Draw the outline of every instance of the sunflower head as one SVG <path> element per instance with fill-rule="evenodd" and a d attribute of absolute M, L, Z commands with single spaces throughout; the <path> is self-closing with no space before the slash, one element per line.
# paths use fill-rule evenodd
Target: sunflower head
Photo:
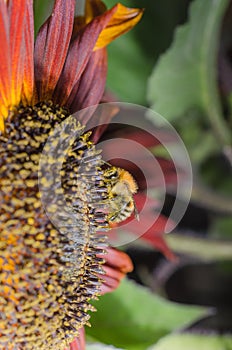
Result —
<path fill-rule="evenodd" d="M 62 140 L 68 139 L 71 132 L 75 130 L 77 137 L 69 146 L 64 156 L 59 137 L 54 137 L 53 131 L 63 124 L 73 112 L 100 102 L 104 91 L 107 65 L 105 45 L 122 33 L 130 29 L 141 18 L 141 11 L 126 8 L 119 4 L 108 10 L 97 0 L 87 2 L 87 15 L 78 19 L 74 18 L 75 0 L 56 0 L 52 14 L 41 28 L 34 44 L 33 13 L 33 0 L 10 0 L 0 2 L 0 129 L 2 133 L 0 139 L 0 279 L 0 349 L 63 349 L 71 343 L 83 325 L 88 324 L 89 316 L 88 311 L 93 309 L 89 301 L 99 295 L 101 289 L 103 269 L 102 270 L 105 237 L 97 233 L 108 229 L 109 225 L 103 204 L 107 201 L 107 189 L 104 185 L 104 175 L 101 158 L 88 134 L 84 132 L 83 120 L 72 119 L 72 123 L 66 123 L 62 133 Z M 49 155 L 45 160 L 45 167 L 40 167 L 41 155 L 49 144 Z M 41 200 L 41 185 L 47 205 L 45 213 Z M 59 221 L 59 230 L 52 220 L 48 220 L 54 215 Z M 51 179 L 50 173 L 58 175 Z"/>

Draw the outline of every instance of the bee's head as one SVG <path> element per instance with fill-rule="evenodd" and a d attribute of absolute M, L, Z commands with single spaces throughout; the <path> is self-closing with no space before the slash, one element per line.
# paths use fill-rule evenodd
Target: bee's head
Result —
<path fill-rule="evenodd" d="M 117 179 L 119 175 L 118 168 L 113 166 L 109 168 L 107 168 L 104 172 L 104 176 L 105 180 L 115 180 Z"/>

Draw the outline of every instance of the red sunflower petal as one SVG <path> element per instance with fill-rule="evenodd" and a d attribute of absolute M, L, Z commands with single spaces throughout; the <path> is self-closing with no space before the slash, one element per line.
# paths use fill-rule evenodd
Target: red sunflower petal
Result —
<path fill-rule="evenodd" d="M 21 99 L 22 86 L 23 82 L 24 74 L 24 56 L 25 52 L 24 47 L 24 29 L 26 9 L 27 5 L 27 1 L 23 0 L 9 0 L 9 6 L 10 34 L 11 56 L 11 105 L 13 106 L 18 105 Z"/>
<path fill-rule="evenodd" d="M 106 82 L 107 66 L 107 53 L 105 48 L 97 51 L 92 54 L 86 67 L 80 79 L 79 83 L 75 85 L 69 98 L 67 102 L 67 106 L 70 106 L 71 111 L 74 112 L 90 106 L 97 105 L 101 99 L 103 95 L 105 87 Z M 83 120 L 85 126 L 90 116 L 88 113 L 88 117 Z"/>
<path fill-rule="evenodd" d="M 79 332 L 80 333 L 78 338 L 75 339 L 70 345 L 69 350 L 85 350 L 85 333 L 84 328 L 81 328 Z"/>
<path fill-rule="evenodd" d="M 88 123 L 88 129 L 94 129 L 91 138 L 92 141 L 96 144 L 104 133 L 108 127 L 110 122 L 114 116 L 118 113 L 119 109 L 116 105 L 110 104 L 110 102 L 116 102 L 117 100 L 116 96 L 110 91 L 109 90 L 105 90 L 101 100 L 100 102 L 100 106 L 104 106 L 103 107 L 98 114 L 94 116 L 94 125 L 90 127 Z M 91 119 L 89 123 L 91 124 Z M 97 125 L 97 127 L 94 126 Z"/>
<path fill-rule="evenodd" d="M 59 102 L 60 105 L 64 105 L 67 101 L 74 87 L 77 83 L 85 69 L 87 65 L 99 35 L 103 29 L 107 26 L 114 14 L 117 10 L 117 7 L 113 7 L 111 10 L 107 11 L 102 15 L 95 18 L 85 27 L 79 31 L 78 35 L 72 43 L 70 47 L 64 67 L 57 88 L 53 97 L 56 102 Z"/>
<path fill-rule="evenodd" d="M 10 58 L 10 52 L 9 29 L 9 22 L 6 3 L 4 1 L 0 1 L 0 44 L 1 48 L 0 53 L 0 63 L 1 61 L 0 70 L 0 131 L 4 131 L 4 120 L 8 114 L 8 107 L 10 103 L 11 81 Z"/>
<path fill-rule="evenodd" d="M 113 248 L 108 248 L 107 251 L 107 255 L 102 256 L 106 261 L 103 268 L 106 274 L 101 277 L 103 279 L 103 283 L 101 287 L 101 294 L 104 294 L 112 291 L 117 288 L 122 278 L 124 278 L 127 273 L 132 271 L 133 269 L 133 265 L 131 260 L 127 254 L 121 251 L 117 250 Z"/>
<path fill-rule="evenodd" d="M 145 130 L 139 130 L 135 127 L 129 127 L 125 128 L 119 127 L 118 129 L 114 129 L 111 134 L 110 136 L 113 138 L 118 137 L 124 137 L 127 139 L 134 140 L 140 144 L 147 148 L 155 147 L 159 145 L 165 144 L 171 144 L 178 141 L 175 135 L 167 130 L 157 129 L 158 128 L 151 126 L 153 125 L 149 125 L 149 132 Z M 112 101 L 113 102 L 117 100 Z"/>
<path fill-rule="evenodd" d="M 24 27 L 24 39 L 25 45 L 24 50 L 25 48 L 24 57 L 24 78 L 23 83 L 22 96 L 23 102 L 28 103 L 30 103 L 33 95 L 34 85 L 34 31 L 33 8 L 33 0 L 26 0 L 26 13 Z"/>
<path fill-rule="evenodd" d="M 75 7 L 75 0 L 56 0 L 52 14 L 48 20 L 44 23 L 39 32 L 36 40 L 35 49 L 35 74 L 39 100 L 46 99 L 51 97 L 61 73 L 66 57 L 72 33 Z"/>
<path fill-rule="evenodd" d="M 103 102 L 99 105 L 103 108 L 100 108 L 97 112 L 99 113 L 95 113 L 94 118 L 90 120 L 87 126 L 88 129 L 94 129 L 91 138 L 92 141 L 96 144 L 107 128 L 112 118 L 118 113 L 119 109 L 117 106 L 108 104 L 104 104 L 104 102 Z"/>

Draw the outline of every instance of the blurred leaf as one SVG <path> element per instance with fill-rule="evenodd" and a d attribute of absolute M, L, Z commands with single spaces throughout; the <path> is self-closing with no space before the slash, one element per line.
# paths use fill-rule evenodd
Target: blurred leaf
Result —
<path fill-rule="evenodd" d="M 154 346 L 149 348 L 149 350 L 194 350 L 198 349 L 203 350 L 232 350 L 232 336 L 203 335 L 185 334 L 175 334 L 166 337 L 162 339 Z"/>
<path fill-rule="evenodd" d="M 212 227 L 210 229 L 210 233 L 212 237 L 224 239 L 231 239 L 232 237 L 232 217 L 224 217 L 222 218 L 215 218 L 212 223 Z"/>
<path fill-rule="evenodd" d="M 130 32 L 118 38 L 108 47 L 108 69 L 107 86 L 116 94 L 118 98 L 126 102 L 134 102 L 142 104 L 145 104 L 146 98 L 146 82 L 152 68 L 152 64 L 143 51 L 139 43 L 136 39 L 135 28 L 133 28 Z M 107 7 L 109 8 L 116 4 L 119 1 L 113 0 L 107 0 Z M 128 1 L 123 4 L 129 7 L 135 7 L 135 5 Z M 136 26 L 139 27 L 140 23 Z"/>
<path fill-rule="evenodd" d="M 181 327 L 188 325 L 197 319 L 205 313 L 205 309 L 197 307 L 181 305 L 167 301 L 153 294 L 147 289 L 136 284 L 128 280 L 124 280 L 116 291 L 112 293 L 104 295 L 95 304 L 98 311 L 91 316 L 91 321 L 92 327 L 86 329 L 87 333 L 102 342 L 127 349 L 136 350 L 140 350 L 145 349 L 160 338 L 172 331 Z"/>
<path fill-rule="evenodd" d="M 190 19 L 188 23 L 177 29 L 174 41 L 170 49 L 161 58 L 154 70 L 149 82 L 148 89 L 148 99 L 154 109 L 170 120 L 182 116 L 185 112 L 194 107 L 200 109 L 208 116 L 215 131 L 223 143 L 229 143 L 230 137 L 230 133 L 223 119 L 217 88 L 216 67 L 216 58 L 218 37 L 220 25 L 229 0 L 220 0 L 213 2 L 210 0 L 195 0 L 192 4 L 190 12 Z"/>
<path fill-rule="evenodd" d="M 108 78 L 108 87 L 121 98 L 126 102 L 134 102 L 142 104 L 145 104 L 146 100 L 146 82 L 152 68 L 152 64 L 151 63 L 143 52 L 139 44 L 136 40 L 133 31 L 119 38 L 109 46 L 108 51 L 109 55 Z"/>
<path fill-rule="evenodd" d="M 222 194 L 229 199 L 232 197 L 232 181 L 230 164 L 226 160 L 219 152 L 216 152 L 208 158 L 206 158 L 204 164 L 202 164 L 199 170 L 202 177 L 204 183 L 205 183 L 213 189 L 214 193 Z M 230 210 L 230 214 L 232 211 L 232 202 L 228 203 Z"/>
<path fill-rule="evenodd" d="M 185 115 L 179 122 L 177 126 L 177 130 L 181 136 L 185 144 L 188 148 L 188 150 L 191 160 L 199 165 L 207 158 L 214 154 L 220 150 L 219 144 L 215 142 L 215 138 L 210 129 L 206 127 L 204 117 L 200 112 L 193 109 L 188 111 Z"/>

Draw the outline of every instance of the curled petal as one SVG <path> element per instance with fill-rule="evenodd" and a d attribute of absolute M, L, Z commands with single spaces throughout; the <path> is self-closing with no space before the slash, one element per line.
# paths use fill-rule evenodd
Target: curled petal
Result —
<path fill-rule="evenodd" d="M 50 98 L 60 76 L 65 60 L 71 38 L 73 26 L 75 5 L 75 0 L 56 0 L 53 11 L 53 13 L 41 28 L 37 36 L 35 47 L 35 72 L 36 80 L 38 83 L 37 87 L 38 93 L 39 100 Z"/>
<path fill-rule="evenodd" d="M 140 9 L 132 8 L 128 8 L 119 3 L 115 6 L 116 10 L 110 21 L 101 33 L 98 39 L 94 49 L 96 50 L 106 46 L 108 44 L 119 36 L 125 33 L 131 29 L 138 23 L 142 16 L 144 10 Z"/>
<path fill-rule="evenodd" d="M 104 269 L 106 274 L 102 276 L 103 282 L 103 283 L 101 287 L 101 294 L 104 294 L 112 291 L 117 288 L 122 278 L 124 278 L 127 273 L 132 271 L 133 269 L 133 265 L 131 260 L 127 254 L 121 251 L 117 250 L 113 248 L 108 248 L 107 251 L 107 255 L 103 256 L 106 261 L 104 265 Z"/>

